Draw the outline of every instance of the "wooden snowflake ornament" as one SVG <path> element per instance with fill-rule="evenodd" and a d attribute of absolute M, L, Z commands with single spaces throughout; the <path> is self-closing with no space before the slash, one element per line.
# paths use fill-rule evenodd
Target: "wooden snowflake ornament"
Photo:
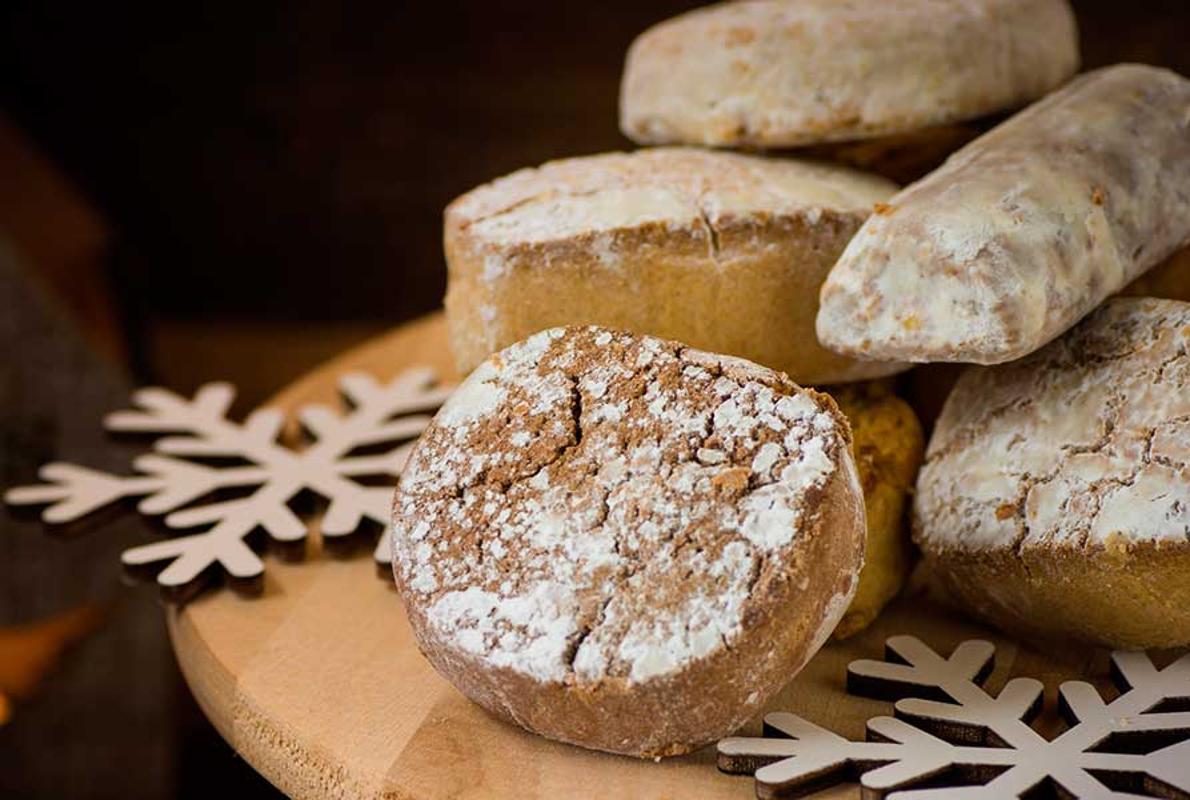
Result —
<path fill-rule="evenodd" d="M 369 522 L 387 527 L 394 484 L 406 462 L 413 444 L 450 392 L 435 386 L 435 376 L 430 369 L 412 369 L 383 386 L 365 374 L 349 374 L 340 378 L 340 389 L 350 409 L 342 416 L 326 406 L 308 406 L 299 411 L 299 420 L 313 442 L 300 451 L 276 442 L 286 418 L 278 409 L 258 409 L 241 424 L 226 418 L 235 390 L 225 383 L 206 384 L 190 400 L 160 388 L 141 389 L 132 398 L 139 410 L 117 412 L 106 417 L 105 426 L 115 432 L 158 435 L 151 453 L 134 460 L 135 476 L 113 475 L 66 463 L 47 464 L 38 473 L 46 484 L 11 489 L 4 498 L 11 505 L 48 505 L 41 518 L 55 524 L 71 522 L 123 498 L 143 497 L 136 508 L 145 515 L 163 515 L 166 527 L 180 530 L 205 527 L 204 531 L 125 550 L 121 559 L 129 568 L 168 563 L 156 579 L 170 598 L 188 597 L 199 578 L 212 569 L 224 571 L 240 589 L 259 591 L 264 566 L 245 539 L 259 529 L 275 542 L 301 545 L 309 528 L 289 506 L 303 491 L 313 492 L 329 503 L 319 525 L 325 541 L 342 540 Z M 374 555 L 380 564 L 390 561 L 388 537 L 381 536 Z M 387 486 L 368 486 L 360 481 L 377 476 L 390 479 Z M 244 495 L 231 499 L 212 499 L 211 494 L 232 491 Z M 210 460 L 236 460 L 236 464 L 210 466 Z"/>
<path fill-rule="evenodd" d="M 764 738 L 728 738 L 718 744 L 718 768 L 731 774 L 754 773 L 758 798 L 796 797 L 859 776 L 863 798 L 898 800 L 1002 800 L 1006 798 L 1190 798 L 1190 653 L 1159 670 L 1144 653 L 1115 652 L 1112 656 L 1113 676 L 1122 694 L 1106 703 L 1088 682 L 1065 682 L 1059 689 L 1060 708 L 1069 728 L 1049 741 L 1028 724 L 1042 708 L 1042 684 L 1031 678 L 1012 679 L 996 697 L 981 688 L 993 666 L 994 648 L 990 642 L 971 640 L 963 643 L 945 659 L 913 636 L 895 636 L 886 642 L 886 661 L 857 660 L 848 667 L 849 692 L 894 700 L 896 717 L 878 717 L 868 721 L 868 741 L 853 742 L 786 712 L 765 715 Z"/>

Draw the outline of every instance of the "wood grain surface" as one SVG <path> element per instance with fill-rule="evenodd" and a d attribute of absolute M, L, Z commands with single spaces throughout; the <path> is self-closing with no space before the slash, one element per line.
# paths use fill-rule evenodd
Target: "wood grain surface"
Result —
<path fill-rule="evenodd" d="M 294 798 L 650 798 L 748 798 L 754 796 L 753 780 L 717 772 L 714 748 L 658 763 L 608 755 L 551 742 L 489 717 L 440 678 L 420 656 L 398 597 L 390 584 L 377 578 L 371 556 L 363 549 L 354 559 L 334 560 L 322 553 L 316 532 L 305 563 L 292 564 L 269 558 L 263 597 L 249 600 L 220 589 L 167 614 L 170 633 L 179 662 L 196 699 L 225 738 L 265 777 Z M 1102 690 L 1109 686 L 1107 653 L 1063 645 L 1050 657 L 972 623 L 918 591 L 898 599 L 869 630 L 846 641 L 829 643 L 763 711 L 788 710 L 847 736 L 862 739 L 867 718 L 891 713 L 891 704 L 845 694 L 845 666 L 856 658 L 881 658 L 885 637 L 908 632 L 945 655 L 963 639 L 986 637 L 997 645 L 997 662 L 989 684 L 995 691 L 1012 675 L 1036 676 L 1048 687 L 1041 727 L 1056 730 L 1055 695 L 1058 682 L 1070 678 L 1092 679 Z M 433 365 L 446 380 L 455 380 L 440 314 L 404 326 L 336 359 L 284 390 L 272 404 L 290 411 L 308 402 L 335 402 L 337 376 L 347 370 L 365 371 L 385 380 L 407 366 Z M 819 793 L 820 798 L 855 797 L 855 786 L 841 786 Z M 743 731 L 759 736 L 760 714 Z"/>

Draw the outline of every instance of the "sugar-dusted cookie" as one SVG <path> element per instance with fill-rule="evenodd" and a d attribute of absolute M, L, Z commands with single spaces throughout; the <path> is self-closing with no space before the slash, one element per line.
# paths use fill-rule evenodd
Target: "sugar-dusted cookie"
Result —
<path fill-rule="evenodd" d="M 428 659 L 455 686 L 489 711 L 545 736 L 597 749 L 639 756 L 664 756 L 687 752 L 732 731 L 793 676 L 828 637 L 854 595 L 864 547 L 864 512 L 847 423 L 828 396 L 799 388 L 778 372 L 662 340 L 591 327 L 546 330 L 491 357 L 460 386 L 416 445 L 394 500 L 394 574 L 417 640 Z"/>
<path fill-rule="evenodd" d="M 1022 106 L 1062 84 L 1078 69 L 1078 32 L 1067 0 L 747 0 L 701 7 L 656 25 L 639 36 L 628 51 L 620 95 L 620 125 L 625 134 L 639 143 L 779 147 L 858 139 L 906 132 Z"/>
<path fill-rule="evenodd" d="M 831 271 L 822 288 L 816 331 L 824 345 L 852 357 L 925 362 L 1001 363 L 1025 356 L 1064 332 L 1103 301 L 1190 240 L 1190 80 L 1165 69 L 1127 63 L 1089 72 L 960 149 L 943 166 L 900 192 L 866 220 Z"/>
<path fill-rule="evenodd" d="M 895 184 L 877 176 L 830 164 L 679 148 L 658 148 L 559 160 L 505 176 L 461 196 L 446 209 L 444 232 L 449 281 L 445 302 L 453 352 L 461 371 L 467 372 L 492 353 L 547 327 L 595 324 L 670 338 L 701 348 L 742 357 L 784 371 L 801 384 L 837 383 L 890 374 L 904 368 L 896 364 L 856 361 L 819 346 L 814 329 L 819 287 L 849 240 L 876 205 L 896 192 Z"/>
<path fill-rule="evenodd" d="M 1062 338 L 1021 361 L 992 368 L 968 368 L 948 398 L 932 436 L 917 486 L 914 514 L 915 535 L 934 572 L 964 607 L 1010 631 L 1049 638 L 1067 636 L 1119 648 L 1163 647 L 1190 644 L 1190 303 L 1150 299 L 1113 299 Z"/>

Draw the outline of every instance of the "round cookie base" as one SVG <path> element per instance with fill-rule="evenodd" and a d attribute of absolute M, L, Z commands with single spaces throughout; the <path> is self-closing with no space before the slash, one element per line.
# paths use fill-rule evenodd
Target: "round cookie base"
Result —
<path fill-rule="evenodd" d="M 930 574 L 950 596 L 973 615 L 1008 632 L 1033 641 L 1076 640 L 1109 648 L 1136 649 L 1180 647 L 1190 643 L 1190 543 L 1132 545 L 1117 541 L 1105 546 L 1083 548 L 1025 547 L 1018 553 L 1013 549 L 966 551 L 956 549 L 925 553 Z"/>
<path fill-rule="evenodd" d="M 777 589 L 768 613 L 755 621 L 738 642 L 665 677 L 633 685 L 622 679 L 606 679 L 590 687 L 544 683 L 509 669 L 494 669 L 477 659 L 420 636 L 426 625 L 417 608 L 406 607 L 422 652 L 436 669 L 466 696 L 496 716 L 548 738 L 596 750 L 643 758 L 669 757 L 689 753 L 739 729 L 766 701 L 794 677 L 825 642 L 853 597 L 858 581 L 856 570 L 864 555 L 863 509 L 854 501 L 856 477 L 851 461 L 844 461 L 825 487 L 819 513 Z M 762 649 L 769 655 L 756 663 L 756 653 Z"/>
<path fill-rule="evenodd" d="M 700 352 L 673 342 L 594 328 L 564 328 L 542 332 L 496 355 L 461 385 L 424 433 L 410 457 L 393 506 L 394 575 L 421 650 L 440 673 L 480 706 L 537 734 L 593 749 L 648 758 L 686 753 L 735 730 L 794 676 L 827 639 L 853 599 L 863 561 L 866 530 L 862 488 L 853 456 L 849 426 L 829 396 L 800 389 L 783 375 L 741 360 Z"/>
<path fill-rule="evenodd" d="M 448 275 L 445 303 L 452 347 L 460 373 L 469 373 L 490 355 L 545 328 L 592 324 L 675 340 L 696 348 L 740 357 L 786 373 L 801 385 L 834 384 L 887 376 L 907 369 L 906 364 L 853 360 L 819 346 L 815 333 L 818 291 L 830 270 L 875 203 L 891 198 L 897 186 L 876 176 L 821 163 L 683 148 L 654 148 L 628 153 L 609 153 L 554 161 L 497 179 L 456 199 L 446 210 L 444 238 Z"/>

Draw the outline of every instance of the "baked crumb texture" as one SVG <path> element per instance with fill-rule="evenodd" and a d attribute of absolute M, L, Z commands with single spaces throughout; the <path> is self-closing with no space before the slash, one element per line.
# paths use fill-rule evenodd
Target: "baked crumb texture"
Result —
<path fill-rule="evenodd" d="M 939 419 L 917 484 L 914 535 L 957 595 L 979 613 L 1016 630 L 1063 633 L 1113 646 L 1172 646 L 1190 641 L 1190 304 L 1177 300 L 1113 299 L 1063 337 L 1024 360 L 993 368 L 970 368 L 958 382 Z"/>
<path fill-rule="evenodd" d="M 706 353 L 662 340 L 590 327 L 546 330 L 481 364 L 454 394 L 419 442 L 402 479 L 394 510 L 394 572 L 424 651 L 449 678 L 459 666 L 461 689 L 489 708 L 548 735 L 623 752 L 665 754 L 686 749 L 658 718 L 653 729 L 612 741 L 533 718 L 530 701 L 499 681 L 511 673 L 518 687 L 548 687 L 598 711 L 602 692 L 628 699 L 643 687 L 664 685 L 724 655 L 739 663 L 773 664 L 774 642 L 752 641 L 779 599 L 809 586 L 800 559 L 815 531 L 829 486 L 844 486 L 849 502 L 862 508 L 846 423 L 827 396 L 800 389 L 781 375 L 741 360 Z M 815 651 L 848 606 L 859 564 L 856 557 L 832 564 L 831 590 L 785 626 L 802 629 Z M 758 684 L 748 689 L 752 707 L 792 675 L 776 682 L 761 669 Z M 738 724 L 739 709 L 723 709 L 710 725 Z M 747 675 L 734 668 L 724 681 L 745 688 Z M 856 534 L 846 525 L 836 533 L 843 541 Z M 691 697 L 680 700 L 694 707 L 710 699 Z M 708 727 L 703 742 L 718 735 Z"/>
<path fill-rule="evenodd" d="M 620 96 L 620 125 L 626 136 L 642 144 L 677 143 L 716 146 L 785 147 L 896 134 L 1021 106 L 1057 87 L 1077 71 L 1079 59 L 1075 18 L 1066 0 L 879 0 L 753 0 L 716 4 L 694 10 L 654 26 L 635 40 L 627 55 Z"/>

